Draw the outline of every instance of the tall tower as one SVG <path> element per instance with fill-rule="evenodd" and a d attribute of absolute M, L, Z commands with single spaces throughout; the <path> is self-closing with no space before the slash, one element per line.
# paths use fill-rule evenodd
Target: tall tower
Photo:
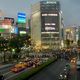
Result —
<path fill-rule="evenodd" d="M 48 49 L 59 48 L 60 46 L 60 42 L 61 44 L 60 39 L 60 32 L 61 20 L 60 5 L 59 1 L 40 1 L 40 2 L 33 5 L 32 8 L 31 23 L 31 35 L 32 41 L 36 44 L 34 45 L 38 45 L 42 47 L 43 48 L 50 48 Z"/>

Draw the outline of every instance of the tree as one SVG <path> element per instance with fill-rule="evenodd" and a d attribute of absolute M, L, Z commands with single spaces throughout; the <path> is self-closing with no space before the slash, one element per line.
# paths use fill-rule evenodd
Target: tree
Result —
<path fill-rule="evenodd" d="M 14 37 L 16 38 L 11 38 L 11 40 L 9 42 L 9 46 L 12 48 L 16 49 L 20 49 L 23 45 L 23 40 L 20 39 L 20 37 Z"/>
<path fill-rule="evenodd" d="M 28 35 L 23 35 L 25 36 L 20 36 L 20 37 L 23 41 L 23 43 L 27 46 L 31 45 L 31 37 Z"/>
<path fill-rule="evenodd" d="M 17 58 L 18 60 L 18 57 L 20 54 L 21 47 L 25 46 L 24 45 L 24 41 L 20 38 L 22 37 L 18 36 L 17 37 L 11 38 L 9 42 L 10 51 L 12 52 L 12 58 L 16 60 Z M 13 52 L 13 50 L 14 50 L 14 51 Z"/>
<path fill-rule="evenodd" d="M 6 52 L 8 48 L 8 40 L 2 37 L 0 37 L 0 51 L 3 52 L 3 57 L 5 63 L 6 61 Z"/>

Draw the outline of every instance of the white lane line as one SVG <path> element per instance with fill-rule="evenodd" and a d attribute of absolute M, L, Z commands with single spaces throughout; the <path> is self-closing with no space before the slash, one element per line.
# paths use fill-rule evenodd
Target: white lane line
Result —
<path fill-rule="evenodd" d="M 2 75 L 6 75 L 12 72 L 10 71 L 4 74 Z"/>
<path fill-rule="evenodd" d="M 9 80 L 14 77 L 24 72 L 25 72 L 31 68 L 27 68 L 29 69 L 26 69 L 18 73 L 16 73 L 6 78 L 5 80 Z"/>
<path fill-rule="evenodd" d="M 12 75 L 5 79 L 6 80 L 7 80 L 17 75 L 18 74 L 13 74 L 15 75 Z"/>

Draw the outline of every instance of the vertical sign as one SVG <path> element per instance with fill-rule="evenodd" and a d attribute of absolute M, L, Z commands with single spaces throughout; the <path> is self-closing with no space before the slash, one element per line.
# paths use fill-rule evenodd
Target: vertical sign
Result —
<path fill-rule="evenodd" d="M 26 23 L 26 14 L 24 13 L 19 12 L 18 15 L 18 23 Z"/>

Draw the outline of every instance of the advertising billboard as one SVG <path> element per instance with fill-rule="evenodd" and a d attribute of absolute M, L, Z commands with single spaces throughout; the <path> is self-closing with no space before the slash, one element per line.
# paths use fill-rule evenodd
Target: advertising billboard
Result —
<path fill-rule="evenodd" d="M 5 31 L 5 29 L 0 28 L 0 33 L 4 33 Z"/>
<path fill-rule="evenodd" d="M 14 33 L 17 34 L 18 34 L 18 27 L 15 27 L 14 29 Z"/>
<path fill-rule="evenodd" d="M 14 18 L 6 17 L 4 17 L 4 20 L 10 20 L 13 25 L 14 23 Z"/>
<path fill-rule="evenodd" d="M 11 25 L 11 20 L 5 19 L 4 19 L 1 24 L 2 25 Z"/>
<path fill-rule="evenodd" d="M 9 29 L 0 28 L 0 33 L 9 33 L 10 32 Z"/>
<path fill-rule="evenodd" d="M 42 13 L 41 19 L 42 23 L 41 22 L 42 26 L 42 32 L 48 32 L 46 31 L 55 32 L 59 32 L 59 14 L 58 13 L 54 14 L 56 13 Z M 47 15 L 46 16 L 46 14 L 47 14 Z"/>
<path fill-rule="evenodd" d="M 19 12 L 18 15 L 18 23 L 26 23 L 26 14 L 22 12 Z"/>

